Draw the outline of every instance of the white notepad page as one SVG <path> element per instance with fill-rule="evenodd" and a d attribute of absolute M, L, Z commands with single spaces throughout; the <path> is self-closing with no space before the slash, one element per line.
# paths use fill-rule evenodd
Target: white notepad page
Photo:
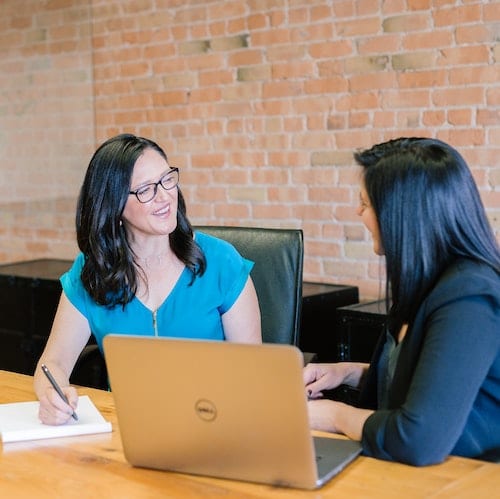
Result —
<path fill-rule="evenodd" d="M 35 401 L 0 404 L 0 435 L 3 443 L 59 437 L 111 432 L 112 428 L 111 422 L 107 422 L 88 396 L 80 396 L 77 409 L 78 420 L 76 422 L 72 417 L 66 424 L 54 426 L 41 423 L 38 417 L 39 402 Z"/>

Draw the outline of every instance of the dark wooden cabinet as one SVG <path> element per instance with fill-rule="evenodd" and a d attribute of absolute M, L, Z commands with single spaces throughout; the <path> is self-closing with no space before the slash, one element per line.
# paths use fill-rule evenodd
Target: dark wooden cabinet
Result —
<path fill-rule="evenodd" d="M 386 321 L 386 308 L 384 299 L 379 301 L 362 302 L 337 308 L 335 312 L 335 348 L 317 356 L 313 361 L 317 362 L 333 362 L 348 361 L 369 363 L 378 339 L 385 329 Z M 341 385 L 334 389 L 324 391 L 324 397 L 354 405 L 358 405 L 359 390 L 346 385 Z"/>
<path fill-rule="evenodd" d="M 72 260 L 52 259 L 40 259 L 9 264 L 0 265 L 0 369 L 32 375 L 49 336 L 62 289 L 59 279 L 72 265 Z M 107 388 L 107 380 L 100 369 L 96 367 L 98 363 L 89 362 L 84 365 L 78 360 L 70 380 L 72 383 L 99 388 Z M 92 335 L 85 351 L 96 344 Z M 85 357 L 92 359 L 91 354 Z"/>
<path fill-rule="evenodd" d="M 36 363 L 46 343 L 51 327 L 61 292 L 59 277 L 70 268 L 72 262 L 65 260 L 42 259 L 1 265 L 0 266 L 0 369 L 18 372 L 25 374 L 33 374 Z"/>
<path fill-rule="evenodd" d="M 356 286 L 303 282 L 302 304 L 299 348 L 304 352 L 315 353 L 317 357 L 327 357 L 329 353 L 336 351 L 337 337 L 337 328 L 335 316 L 337 308 L 359 302 L 359 292 Z"/>
<path fill-rule="evenodd" d="M 384 299 L 376 301 L 364 302 L 338 308 L 336 314 L 338 339 L 336 352 L 331 360 L 336 361 L 350 361 L 369 362 L 376 344 L 380 336 L 384 331 L 386 320 L 386 307 Z"/>

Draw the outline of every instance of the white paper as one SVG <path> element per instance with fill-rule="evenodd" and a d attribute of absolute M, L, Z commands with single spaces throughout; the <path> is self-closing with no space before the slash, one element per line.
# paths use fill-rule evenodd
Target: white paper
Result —
<path fill-rule="evenodd" d="M 38 417 L 39 402 L 35 401 L 0 404 L 0 435 L 3 443 L 59 437 L 111 432 L 112 428 L 111 423 L 105 420 L 88 396 L 80 396 L 77 409 L 78 420 L 71 419 L 63 425 L 48 425 L 41 423 Z"/>

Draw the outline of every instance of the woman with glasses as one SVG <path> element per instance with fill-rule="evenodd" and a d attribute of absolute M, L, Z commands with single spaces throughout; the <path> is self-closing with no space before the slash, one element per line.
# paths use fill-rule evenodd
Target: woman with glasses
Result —
<path fill-rule="evenodd" d="M 310 398 L 309 409 L 312 428 L 342 433 L 361 441 L 365 456 L 417 465 L 427 465 L 443 461 L 450 454 L 492 460 L 500 458 L 500 249 L 488 220 L 472 175 L 465 161 L 456 150 L 439 140 L 423 138 L 401 138 L 379 144 L 355 154 L 356 161 L 362 168 L 359 215 L 372 236 L 374 253 L 384 256 L 386 273 L 387 331 L 380 339 L 370 364 L 347 362 L 328 364 L 309 364 L 304 371 L 304 381 Z M 360 389 L 359 408 L 322 397 L 324 392 L 343 384 Z"/>
<path fill-rule="evenodd" d="M 90 161 L 78 200 L 76 218 L 77 243 L 81 251 L 70 270 L 61 277 L 62 293 L 49 339 L 35 371 L 34 384 L 40 403 L 39 415 L 42 422 L 49 424 L 64 424 L 72 415 L 78 400 L 77 390 L 69 385 L 69 378 L 79 355 L 93 333 L 101 352 L 103 337 L 107 334 L 135 334 L 257 343 L 261 342 L 260 314 L 256 293 L 250 275 L 253 263 L 243 258 L 229 243 L 200 232 L 194 233 L 186 214 L 186 205 L 178 184 L 179 170 L 169 165 L 165 152 L 154 141 L 128 134 L 122 134 L 108 140 L 99 147 Z M 70 403 L 65 403 L 40 370 L 43 363 L 49 368 Z"/>

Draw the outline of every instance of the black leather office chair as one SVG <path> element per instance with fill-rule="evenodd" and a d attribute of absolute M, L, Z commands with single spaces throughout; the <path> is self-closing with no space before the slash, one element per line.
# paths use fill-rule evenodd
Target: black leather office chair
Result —
<path fill-rule="evenodd" d="M 84 348 L 77 361 L 70 377 L 70 381 L 72 384 L 107 390 L 109 387 L 109 383 L 106 363 L 102 354 L 92 336 L 92 338 L 88 345 Z"/>
<path fill-rule="evenodd" d="M 303 232 L 299 229 L 217 226 L 196 226 L 195 229 L 228 241 L 246 258 L 255 262 L 251 275 L 258 296 L 261 315 L 262 336 L 264 342 L 289 344 L 298 346 L 302 297 L 303 265 Z M 106 365 L 96 344 L 86 346 L 79 359 L 71 377 L 71 383 L 104 389 L 108 388 Z"/>
<path fill-rule="evenodd" d="M 251 275 L 258 296 L 261 313 L 262 336 L 264 342 L 298 345 L 302 296 L 303 266 L 303 233 L 301 229 L 217 226 L 196 226 L 195 229 L 228 241 L 246 258 L 255 262 Z"/>

